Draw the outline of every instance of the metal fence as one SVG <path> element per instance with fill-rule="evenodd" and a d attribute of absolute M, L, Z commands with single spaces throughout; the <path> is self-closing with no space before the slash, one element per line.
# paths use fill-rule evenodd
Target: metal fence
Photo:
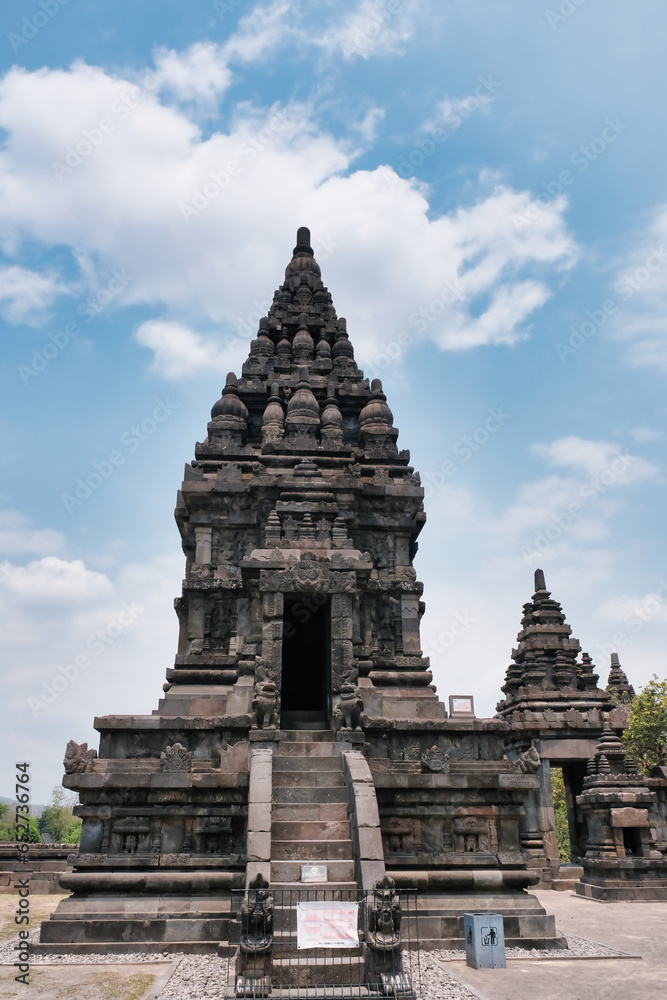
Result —
<path fill-rule="evenodd" d="M 315 888 L 273 889 L 265 886 L 239 893 L 232 916 L 238 933 L 227 960 L 227 998 L 332 998 L 389 997 L 410 999 L 420 997 L 419 944 L 416 893 L 389 888 L 371 890 Z"/>

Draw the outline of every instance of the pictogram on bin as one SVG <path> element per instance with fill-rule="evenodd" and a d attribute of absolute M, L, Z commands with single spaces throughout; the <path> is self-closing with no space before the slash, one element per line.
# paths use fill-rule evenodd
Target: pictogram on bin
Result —
<path fill-rule="evenodd" d="M 482 968 L 505 968 L 506 964 L 503 919 L 502 915 L 497 913 L 477 912 L 475 913 L 464 913 L 464 933 L 467 965 L 477 969 Z"/>

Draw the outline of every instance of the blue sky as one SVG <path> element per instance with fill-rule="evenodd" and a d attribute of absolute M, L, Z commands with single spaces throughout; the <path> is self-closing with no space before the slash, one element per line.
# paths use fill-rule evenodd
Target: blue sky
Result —
<path fill-rule="evenodd" d="M 4 362 L 0 376 L 0 651 L 4 706 L 0 791 L 10 789 L 16 755 L 31 759 L 38 800 L 59 780 L 66 740 L 95 741 L 94 714 L 151 712 L 176 648 L 175 598 L 184 567 L 173 517 L 176 490 L 228 370 L 239 369 L 257 324 L 282 277 L 298 225 L 310 225 L 321 270 L 367 374 L 382 377 L 401 437 L 427 487 L 427 521 L 416 562 L 427 605 L 422 637 L 441 694 L 473 693 L 480 716 L 493 713 L 536 565 L 544 566 L 548 584 L 606 682 L 609 653 L 615 649 L 635 686 L 666 670 L 667 598 L 664 521 L 667 340 L 667 193 L 665 189 L 664 4 L 649 0 L 633 11 L 617 0 L 544 3 L 413 0 L 156 2 L 29 0 L 0 14 L 0 316 Z"/>

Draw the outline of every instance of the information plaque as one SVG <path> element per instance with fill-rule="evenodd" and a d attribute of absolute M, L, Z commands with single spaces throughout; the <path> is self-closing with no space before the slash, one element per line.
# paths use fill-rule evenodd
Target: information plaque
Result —
<path fill-rule="evenodd" d="M 310 864 L 301 866 L 301 883 L 326 883 L 328 879 L 327 872 L 327 866 L 323 865 Z"/>
<path fill-rule="evenodd" d="M 316 948 L 337 949 L 351 949 L 359 946 L 358 927 L 358 904 L 354 903 L 331 901 L 314 901 L 297 903 L 297 946 L 299 950 Z"/>

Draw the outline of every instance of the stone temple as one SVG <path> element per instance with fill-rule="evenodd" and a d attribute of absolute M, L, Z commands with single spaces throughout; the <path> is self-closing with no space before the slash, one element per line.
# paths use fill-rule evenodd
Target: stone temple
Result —
<path fill-rule="evenodd" d="M 614 692 L 602 689 L 539 571 L 495 719 L 475 719 L 471 699 L 450 699 L 450 713 L 437 695 L 420 642 L 422 591 L 413 563 L 425 517 L 420 477 L 397 442 L 398 432 L 379 379 L 370 384 L 356 363 L 345 320 L 338 317 L 310 245 L 310 232 L 303 227 L 267 317 L 262 319 L 239 378 L 231 373 L 182 482 L 175 513 L 186 561 L 182 595 L 174 602 L 180 626 L 178 648 L 157 709 L 149 716 L 106 716 L 95 719 L 100 752 L 69 742 L 63 783 L 80 794 L 81 845 L 60 885 L 72 893 L 42 927 L 40 951 L 214 951 L 236 940 L 235 901 L 250 884 L 299 888 L 304 864 L 324 865 L 327 889 L 371 889 L 388 874 L 398 888 L 418 889 L 421 939 L 425 947 L 461 946 L 464 910 L 493 910 L 504 914 L 506 943 L 548 948 L 562 946 L 552 919 L 526 889 L 557 880 L 559 872 L 549 777 L 549 763 L 565 770 L 575 861 L 586 853 L 585 805 L 579 805 L 589 760 L 603 734 L 622 731 L 626 711 Z M 661 883 L 655 840 L 646 832 L 625 841 L 654 851 L 652 882 Z M 642 817 L 657 796 L 640 794 Z"/>

